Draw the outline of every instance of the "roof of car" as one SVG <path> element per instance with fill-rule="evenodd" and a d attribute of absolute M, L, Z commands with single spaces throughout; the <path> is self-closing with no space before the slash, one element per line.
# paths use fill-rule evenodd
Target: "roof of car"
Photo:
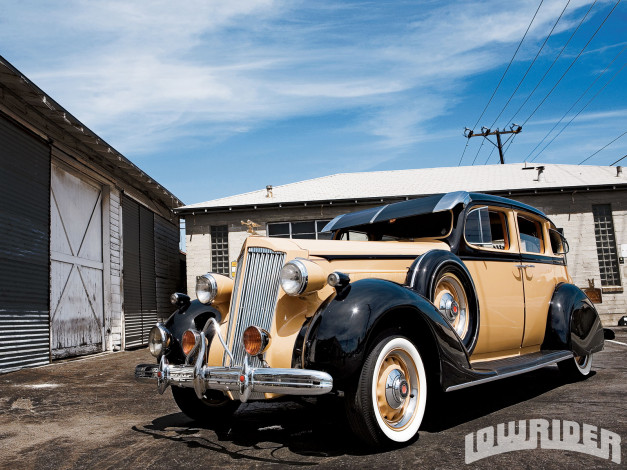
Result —
<path fill-rule="evenodd" d="M 337 216 L 324 227 L 323 232 L 328 232 L 353 227 L 357 227 L 375 223 L 417 215 L 447 211 L 452 209 L 461 203 L 464 207 L 473 202 L 500 205 L 521 209 L 548 219 L 543 212 L 531 206 L 507 198 L 479 193 L 471 193 L 464 191 L 453 192 L 393 203 Z"/>

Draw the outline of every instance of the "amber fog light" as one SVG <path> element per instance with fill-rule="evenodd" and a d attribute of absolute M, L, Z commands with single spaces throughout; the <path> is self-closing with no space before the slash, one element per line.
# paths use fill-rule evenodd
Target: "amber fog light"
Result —
<path fill-rule="evenodd" d="M 196 344 L 199 337 L 198 333 L 192 330 L 188 330 L 183 333 L 182 339 L 182 347 L 183 353 L 187 356 L 190 354 Z"/>
<path fill-rule="evenodd" d="M 244 347 L 247 353 L 251 356 L 256 356 L 265 352 L 270 344 L 270 336 L 268 332 L 255 326 L 250 326 L 244 331 L 243 338 Z"/>

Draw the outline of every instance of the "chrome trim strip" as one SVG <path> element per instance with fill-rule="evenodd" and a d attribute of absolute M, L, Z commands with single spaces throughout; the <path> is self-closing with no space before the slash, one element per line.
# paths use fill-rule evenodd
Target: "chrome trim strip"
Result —
<path fill-rule="evenodd" d="M 370 219 L 369 224 L 372 224 L 378 215 L 385 209 L 390 205 L 388 204 L 387 204 L 383 206 L 375 213 L 375 215 Z"/>
<path fill-rule="evenodd" d="M 548 365 L 554 364 L 558 362 L 572 358 L 573 356 L 572 352 L 564 351 L 565 355 L 555 357 L 555 355 L 545 360 L 523 368 L 500 374 L 497 373 L 491 376 L 473 381 L 451 386 L 446 389 L 446 392 L 462 389 L 510 377 L 518 375 L 542 368 Z"/>

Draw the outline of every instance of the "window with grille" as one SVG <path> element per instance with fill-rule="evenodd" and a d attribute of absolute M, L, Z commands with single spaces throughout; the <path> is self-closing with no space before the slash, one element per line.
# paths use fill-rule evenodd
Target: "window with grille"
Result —
<path fill-rule="evenodd" d="M 222 225 L 220 226 L 211 226 L 211 260 L 212 272 L 226 275 L 230 275 L 228 248 L 228 225 Z"/>
<path fill-rule="evenodd" d="M 595 235 L 600 272 L 601 282 L 602 286 L 620 286 L 619 263 L 611 208 L 610 204 L 592 205 L 595 230 Z"/>
<path fill-rule="evenodd" d="M 291 222 L 269 223 L 267 226 L 267 232 L 269 237 L 301 239 L 331 239 L 333 233 L 319 233 L 330 220 L 310 220 L 312 221 Z"/>

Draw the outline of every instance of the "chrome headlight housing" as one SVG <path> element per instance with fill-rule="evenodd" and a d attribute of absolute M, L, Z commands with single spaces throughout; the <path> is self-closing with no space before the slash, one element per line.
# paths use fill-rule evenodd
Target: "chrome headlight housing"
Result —
<path fill-rule="evenodd" d="M 196 296 L 199 301 L 205 304 L 211 303 L 216 297 L 218 293 L 218 284 L 215 278 L 210 274 L 208 273 L 197 277 L 196 282 Z"/>
<path fill-rule="evenodd" d="M 171 339 L 171 334 L 165 327 L 162 323 L 158 323 L 150 330 L 149 337 L 149 349 L 151 354 L 155 357 L 159 357 L 163 354 L 167 352 L 169 348 Z"/>
<path fill-rule="evenodd" d="M 285 264 L 281 270 L 280 275 L 280 283 L 282 288 L 288 295 L 295 296 L 302 294 L 306 290 L 308 283 L 308 273 L 307 268 L 302 261 L 295 259 Z"/>

